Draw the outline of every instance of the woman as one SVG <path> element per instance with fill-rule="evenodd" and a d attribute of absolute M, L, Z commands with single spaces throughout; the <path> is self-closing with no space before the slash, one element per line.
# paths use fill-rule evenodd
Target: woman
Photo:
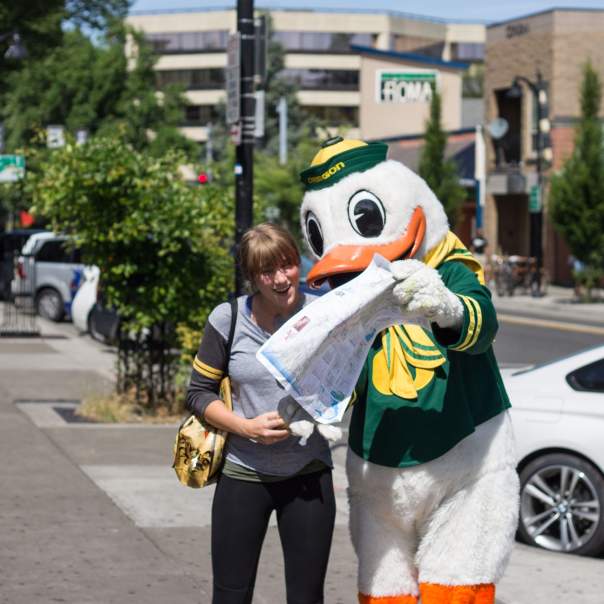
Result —
<path fill-rule="evenodd" d="M 315 431 L 305 446 L 300 446 L 298 438 L 291 436 L 277 410 L 288 398 L 268 372 L 255 358 L 256 351 L 285 321 L 314 298 L 299 291 L 300 255 L 292 236 L 282 228 L 269 224 L 261 224 L 247 231 L 242 238 L 240 253 L 240 268 L 254 293 L 238 298 L 238 314 L 230 353 L 227 359 L 226 348 L 231 319 L 231 306 L 227 303 L 220 304 L 210 314 L 197 355 L 187 396 L 187 407 L 213 425 L 229 432 L 225 464 L 214 495 L 212 517 L 213 604 L 251 604 L 260 552 L 271 512 L 275 509 L 284 556 L 287 599 L 288 604 L 319 604 L 323 602 L 323 588 L 335 517 L 335 501 L 331 474 L 332 462 L 327 442 Z M 220 379 L 227 373 L 231 377 L 233 412 L 228 410 L 218 396 Z"/>

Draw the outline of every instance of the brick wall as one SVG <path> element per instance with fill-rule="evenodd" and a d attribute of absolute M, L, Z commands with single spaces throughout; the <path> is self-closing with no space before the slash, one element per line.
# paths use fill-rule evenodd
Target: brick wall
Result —
<path fill-rule="evenodd" d="M 485 64 L 485 113 L 487 122 L 497 117 L 496 90 L 509 88 L 515 76 L 523 76 L 534 82 L 538 69 L 548 84 L 549 116 L 553 126 L 551 136 L 554 159 L 552 170 L 560 169 L 573 151 L 576 119 L 580 116 L 580 88 L 583 66 L 589 58 L 604 83 L 604 10 L 552 10 L 488 27 Z M 543 238 L 545 266 L 555 282 L 568 283 L 569 275 L 567 246 L 547 219 L 547 189 L 546 185 Z M 518 220 L 519 235 L 528 225 L 529 217 L 512 210 L 513 206 L 491 197 L 487 202 L 485 221 L 487 235 L 501 235 L 501 229 L 512 220 Z M 522 108 L 522 154 L 525 164 L 530 162 L 532 111 L 532 94 L 525 89 Z M 487 145 L 488 166 L 494 167 L 494 157 L 492 145 Z M 525 172 L 533 170 L 533 166 L 525 166 Z M 604 103 L 600 113 L 604 118 Z M 502 216 L 507 211 L 511 216 Z M 495 245 L 502 243 L 494 239 Z"/>

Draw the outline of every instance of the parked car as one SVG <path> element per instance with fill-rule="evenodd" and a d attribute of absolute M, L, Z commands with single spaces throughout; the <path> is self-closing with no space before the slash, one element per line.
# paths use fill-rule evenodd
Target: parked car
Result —
<path fill-rule="evenodd" d="M 583 555 L 593 555 L 604 552 L 604 344 L 549 363 L 522 370 L 504 370 L 504 381 L 512 403 L 511 413 L 517 444 L 521 490 L 518 535 L 522 541 L 548 550 Z"/>
<path fill-rule="evenodd" d="M 11 283 L 11 289 L 17 303 L 21 300 L 28 298 L 33 299 L 35 310 L 40 316 L 55 321 L 60 321 L 65 315 L 69 316 L 72 300 L 79 286 L 84 266 L 81 261 L 81 251 L 72 244 L 68 237 L 48 232 L 42 232 L 30 236 L 23 247 L 15 268 L 14 278 Z"/>
<path fill-rule="evenodd" d="M 77 329 L 82 332 L 87 332 L 95 339 L 104 343 L 115 343 L 118 337 L 120 320 L 117 312 L 112 308 L 105 306 L 100 286 L 100 269 L 93 265 L 84 267 L 82 283 L 75 296 L 71 307 L 72 320 Z"/>
<path fill-rule="evenodd" d="M 13 278 L 14 270 L 14 264 L 16 257 L 29 237 L 34 234 L 44 232 L 44 229 L 16 229 L 0 233 L 0 299 L 9 300 L 11 289 L 10 285 Z"/>

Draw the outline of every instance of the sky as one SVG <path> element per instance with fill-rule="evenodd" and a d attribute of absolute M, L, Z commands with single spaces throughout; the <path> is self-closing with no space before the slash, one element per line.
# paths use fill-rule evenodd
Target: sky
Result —
<path fill-rule="evenodd" d="M 604 0 L 560 0 L 556 2 L 544 0 L 370 0 L 255 0 L 255 7 L 272 8 L 351 9 L 373 10 L 377 12 L 386 10 L 409 13 L 423 16 L 455 21 L 466 20 L 489 23 L 518 17 L 555 7 L 572 8 L 593 8 L 604 9 Z M 173 11 L 177 9 L 212 8 L 224 7 L 235 8 L 237 0 L 134 0 L 131 11 L 150 11 L 166 9 Z"/>

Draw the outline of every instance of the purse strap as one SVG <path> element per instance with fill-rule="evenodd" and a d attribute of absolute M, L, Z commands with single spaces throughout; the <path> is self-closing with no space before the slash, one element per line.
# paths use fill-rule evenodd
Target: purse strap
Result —
<path fill-rule="evenodd" d="M 238 301 L 236 297 L 230 301 L 231 309 L 231 317 L 230 328 L 227 342 L 226 347 L 227 369 L 226 373 L 228 376 L 228 365 L 230 358 L 230 354 L 233 341 L 235 328 L 236 326 L 238 310 Z"/>

